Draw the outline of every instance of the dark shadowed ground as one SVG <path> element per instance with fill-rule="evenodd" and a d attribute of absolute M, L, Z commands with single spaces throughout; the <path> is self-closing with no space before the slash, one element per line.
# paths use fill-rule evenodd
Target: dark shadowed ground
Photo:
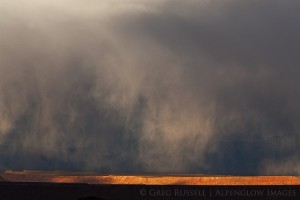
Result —
<path fill-rule="evenodd" d="M 167 185 L 152 185 L 99 185 L 77 184 L 38 183 L 18 183 L 0 182 L 0 189 L 1 199 L 10 200 L 90 200 L 124 200 L 139 199 L 144 200 L 157 199 L 161 200 L 170 199 L 189 199 L 193 200 L 200 199 L 208 199 L 212 200 L 217 199 L 238 199 L 249 199 L 280 199 L 295 200 L 299 198 L 300 192 L 300 185 L 278 186 L 199 186 Z M 237 192 L 234 196 L 227 191 Z M 248 190 L 253 192 L 246 193 L 244 192 Z"/>

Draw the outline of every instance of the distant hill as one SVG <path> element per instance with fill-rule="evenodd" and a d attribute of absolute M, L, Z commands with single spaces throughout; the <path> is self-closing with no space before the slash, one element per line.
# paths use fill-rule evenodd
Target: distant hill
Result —
<path fill-rule="evenodd" d="M 5 179 L 0 176 L 0 181 L 7 181 Z"/>

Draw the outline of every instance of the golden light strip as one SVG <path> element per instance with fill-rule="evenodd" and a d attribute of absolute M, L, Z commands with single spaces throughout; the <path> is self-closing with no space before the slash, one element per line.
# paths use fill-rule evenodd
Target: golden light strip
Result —
<path fill-rule="evenodd" d="M 119 175 L 74 175 L 68 175 L 52 173 L 42 173 L 34 172 L 36 173 L 24 172 L 19 173 L 17 172 L 12 172 L 10 173 L 4 173 L 0 174 L 2 178 L 8 181 L 23 182 L 43 182 L 66 183 L 77 183 L 100 184 L 134 184 L 157 185 L 300 185 L 300 176 L 205 176 L 201 175 L 197 176 L 183 175 Z"/>

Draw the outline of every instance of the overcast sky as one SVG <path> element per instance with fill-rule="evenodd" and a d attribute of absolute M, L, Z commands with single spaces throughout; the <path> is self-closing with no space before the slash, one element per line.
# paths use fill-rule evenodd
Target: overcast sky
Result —
<path fill-rule="evenodd" d="M 92 171 L 102 173 L 186 173 L 242 175 L 300 175 L 300 54 L 300 1 L 296 0 L 107 0 L 0 0 L 0 170 L 24 170 Z"/>

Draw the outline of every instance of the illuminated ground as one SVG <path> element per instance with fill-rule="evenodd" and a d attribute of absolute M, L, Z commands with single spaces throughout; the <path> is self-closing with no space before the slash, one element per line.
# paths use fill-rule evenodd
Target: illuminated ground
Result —
<path fill-rule="evenodd" d="M 65 183 L 78 183 L 101 184 L 134 184 L 157 185 L 300 185 L 300 176 L 217 176 L 195 175 L 126 175 L 101 175 L 90 173 L 75 173 L 53 172 L 46 172 L 24 171 L 7 171 L 0 174 L 1 178 L 7 181 L 16 182 L 42 182 Z"/>

